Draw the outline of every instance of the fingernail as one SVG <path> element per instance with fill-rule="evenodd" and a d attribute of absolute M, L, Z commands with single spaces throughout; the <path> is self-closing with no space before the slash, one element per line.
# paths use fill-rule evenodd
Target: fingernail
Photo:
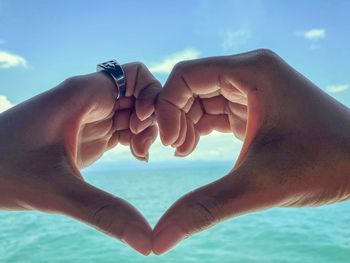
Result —
<path fill-rule="evenodd" d="M 178 226 L 174 225 L 168 225 L 161 231 L 157 234 L 155 236 L 153 241 L 153 245 L 152 249 L 155 254 L 159 255 L 164 253 L 172 248 L 186 237 L 186 235 Z"/>
<path fill-rule="evenodd" d="M 151 251 L 151 241 L 149 237 L 151 235 L 142 229 L 134 225 L 128 225 L 124 231 L 123 240 L 127 243 L 134 249 L 140 253 L 144 255 L 148 255 Z"/>

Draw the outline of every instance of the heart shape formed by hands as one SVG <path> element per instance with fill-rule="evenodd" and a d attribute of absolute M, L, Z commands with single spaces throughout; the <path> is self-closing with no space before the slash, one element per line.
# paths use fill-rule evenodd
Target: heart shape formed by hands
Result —
<path fill-rule="evenodd" d="M 104 152 L 120 143 L 129 146 L 136 159 L 147 160 L 149 147 L 157 137 L 158 130 L 155 124 L 154 111 L 154 102 L 161 87 L 159 83 L 150 73 L 145 66 L 139 63 L 124 64 L 128 85 L 126 96 L 116 101 L 116 87 L 112 79 L 102 72 L 70 78 L 55 88 L 18 105 L 0 115 L 0 144 L 2 148 L 0 159 L 0 209 L 13 210 L 33 209 L 47 212 L 64 214 L 86 223 L 129 244 L 143 255 L 151 252 L 151 238 L 152 230 L 145 218 L 130 204 L 85 182 L 79 170 L 91 164 L 101 157 Z"/>
<path fill-rule="evenodd" d="M 0 122 L 5 124 L 0 131 L 0 144 L 3 148 L 0 163 L 3 171 L 0 177 L 0 208 L 11 209 L 36 209 L 48 212 L 61 213 L 73 217 L 125 242 L 146 256 L 153 250 L 157 255 L 163 253 L 185 238 L 228 218 L 255 211 L 278 206 L 312 206 L 344 200 L 350 196 L 350 181 L 345 175 L 349 169 L 347 159 L 348 134 L 350 127 L 346 126 L 348 114 L 343 105 L 334 101 L 294 70 L 275 54 L 265 49 L 233 56 L 207 58 L 179 63 L 172 72 L 163 88 L 144 65 L 135 63 L 124 65 L 128 84 L 126 96 L 115 101 L 115 87 L 113 81 L 101 72 L 70 79 L 53 89 L 17 106 L 1 115 Z M 201 136 L 215 130 L 232 133 L 244 142 L 239 157 L 230 173 L 217 181 L 193 191 L 181 198 L 166 211 L 153 230 L 142 215 L 127 202 L 92 186 L 83 181 L 79 170 L 95 161 L 107 150 L 120 143 L 128 145 L 136 158 L 148 161 L 148 150 L 158 134 L 157 121 L 163 144 L 175 147 L 177 156 L 186 156 L 194 150 Z M 334 177 L 334 166 L 338 171 Z M 348 182 L 340 186 L 338 182 Z"/>

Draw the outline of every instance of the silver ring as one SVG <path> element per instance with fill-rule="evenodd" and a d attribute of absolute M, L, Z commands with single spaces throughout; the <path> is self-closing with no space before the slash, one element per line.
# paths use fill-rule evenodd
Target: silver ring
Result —
<path fill-rule="evenodd" d="M 121 65 L 115 60 L 109 60 L 111 61 L 104 62 L 97 65 L 97 72 L 102 71 L 106 73 L 110 76 L 112 77 L 116 84 L 118 90 L 117 99 L 126 95 L 126 79 L 124 71 Z"/>

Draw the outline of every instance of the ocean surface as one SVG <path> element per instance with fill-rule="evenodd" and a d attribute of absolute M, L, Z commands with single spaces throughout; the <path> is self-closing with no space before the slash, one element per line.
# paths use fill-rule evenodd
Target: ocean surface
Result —
<path fill-rule="evenodd" d="M 0 262 L 26 263 L 31 262 L 39 263 L 62 262 L 95 262 L 218 262 L 318 262 L 350 262 L 350 201 L 340 204 L 310 209 L 274 209 L 264 212 L 255 213 L 230 220 L 194 236 L 180 244 L 175 249 L 163 256 L 152 255 L 145 257 L 138 254 L 122 243 L 78 222 L 63 216 L 51 215 L 35 212 L 0 212 Z M 112 193 L 125 198 L 139 208 L 153 226 L 166 209 L 179 197 L 190 190 L 210 182 L 222 176 L 228 171 L 228 167 L 223 165 L 206 167 L 172 168 L 131 169 L 102 171 L 84 171 L 87 181 Z"/>

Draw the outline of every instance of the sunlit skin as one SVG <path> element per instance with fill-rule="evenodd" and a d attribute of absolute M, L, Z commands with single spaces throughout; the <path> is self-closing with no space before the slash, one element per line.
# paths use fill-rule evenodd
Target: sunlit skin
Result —
<path fill-rule="evenodd" d="M 149 254 L 151 250 L 151 228 L 145 219 L 135 208 L 125 201 L 92 186 L 84 181 L 79 170 L 93 163 L 102 156 L 104 152 L 120 143 L 129 146 L 135 157 L 142 160 L 148 160 L 148 149 L 157 136 L 158 130 L 154 120 L 154 101 L 160 89 L 160 84 L 141 63 L 132 63 L 123 65 L 127 79 L 127 97 L 116 100 L 116 86 L 111 78 L 102 72 L 70 78 L 58 86 L 16 106 L 0 115 L 0 209 L 9 210 L 38 210 L 51 213 L 59 213 L 75 218 L 127 243 L 142 254 Z"/>
<path fill-rule="evenodd" d="M 116 87 L 111 78 L 102 72 L 70 78 L 58 86 L 16 106 L 0 115 L 0 210 L 36 210 L 67 215 L 90 225 L 103 232 L 127 243 L 145 256 L 151 252 L 162 254 L 184 239 L 224 220 L 248 213 L 275 207 L 293 207 L 316 206 L 348 200 L 350 196 L 349 162 L 350 148 L 350 113 L 348 108 L 333 99 L 293 69 L 274 53 L 267 50 L 259 50 L 234 56 L 214 57 L 182 62 L 175 67 L 162 90 L 159 83 L 143 64 L 133 63 L 124 65 L 127 81 L 127 96 L 115 101 Z M 107 151 L 119 143 L 130 146 L 131 151 L 137 159 L 147 161 L 149 148 L 156 138 L 158 133 L 157 122 L 163 144 L 174 146 L 177 156 L 187 156 L 195 149 L 201 135 L 205 135 L 214 130 L 231 133 L 244 142 L 239 157 L 229 174 L 214 182 L 193 191 L 180 199 L 166 211 L 152 231 L 145 218 L 130 204 L 85 182 L 79 171 L 95 162 Z"/>
<path fill-rule="evenodd" d="M 201 136 L 209 133 L 213 130 L 232 133 L 238 138 L 244 141 L 240 154 L 231 172 L 223 178 L 189 193 L 181 198 L 167 210 L 153 230 L 153 253 L 162 254 L 184 239 L 224 220 L 244 214 L 274 207 L 299 207 L 318 206 L 348 200 L 350 196 L 350 110 L 326 94 L 284 62 L 280 57 L 268 50 L 256 51 L 233 56 L 217 57 L 181 62 L 174 68 L 158 98 L 156 106 L 156 115 L 162 141 L 165 145 L 171 145 L 176 148 L 176 156 L 186 156 L 194 150 Z"/>

